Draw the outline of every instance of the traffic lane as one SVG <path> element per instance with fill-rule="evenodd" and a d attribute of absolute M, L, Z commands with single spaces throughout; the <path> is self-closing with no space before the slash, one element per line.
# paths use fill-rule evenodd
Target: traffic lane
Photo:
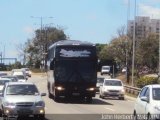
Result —
<path fill-rule="evenodd" d="M 108 98 L 104 99 L 100 99 L 98 93 L 94 99 L 93 97 L 93 102 L 92 104 L 88 104 L 75 101 L 72 101 L 66 102 L 62 100 L 62 102 L 60 103 L 55 102 L 47 96 L 44 97 L 44 100 L 46 104 L 46 114 L 86 114 L 84 113 L 91 114 L 106 113 L 111 114 L 115 113 L 114 114 L 118 113 L 123 114 L 131 114 L 133 113 L 134 101 L 126 100 L 120 100 Z M 28 79 L 31 81 L 35 83 L 38 87 L 41 92 L 46 92 L 47 94 L 47 81 L 45 76 L 33 76 L 32 79 Z"/>

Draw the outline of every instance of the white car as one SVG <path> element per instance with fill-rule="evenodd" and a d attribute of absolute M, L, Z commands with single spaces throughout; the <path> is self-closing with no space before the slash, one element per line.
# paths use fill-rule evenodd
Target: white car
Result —
<path fill-rule="evenodd" d="M 22 68 L 22 70 L 24 70 L 27 76 L 31 77 L 32 72 L 31 72 L 29 68 Z"/>
<path fill-rule="evenodd" d="M 106 74 L 110 74 L 110 68 L 112 67 L 108 66 L 102 66 L 101 71 L 101 75 Z"/>
<path fill-rule="evenodd" d="M 120 99 L 124 100 L 125 91 L 124 88 L 122 81 L 118 79 L 105 79 L 102 86 L 100 86 L 100 97 L 99 95 L 100 98 L 109 97 L 118 97 Z"/>
<path fill-rule="evenodd" d="M 12 82 L 12 80 L 8 78 L 0 78 L 0 93 L 2 93 L 3 88 L 6 83 L 8 82 Z"/>
<path fill-rule="evenodd" d="M 18 82 L 26 82 L 27 81 L 23 75 L 13 75 L 16 76 L 18 78 Z"/>
<path fill-rule="evenodd" d="M 122 73 L 124 73 L 128 70 L 127 69 L 125 66 L 122 70 Z"/>
<path fill-rule="evenodd" d="M 142 89 L 137 98 L 134 109 L 134 115 L 135 119 L 157 119 L 159 120 L 160 118 L 160 84 L 156 84 L 152 85 L 148 85 L 142 88 Z"/>
<path fill-rule="evenodd" d="M 15 72 L 14 71 L 13 76 L 16 76 L 17 77 L 19 82 L 24 82 L 28 80 L 28 76 L 24 76 L 26 75 L 22 73 L 24 72 Z"/>

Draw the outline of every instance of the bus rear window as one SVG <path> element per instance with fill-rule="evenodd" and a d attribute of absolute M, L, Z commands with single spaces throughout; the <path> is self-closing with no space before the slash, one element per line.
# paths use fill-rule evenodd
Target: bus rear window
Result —
<path fill-rule="evenodd" d="M 88 58 L 94 56 L 96 56 L 96 54 L 93 48 L 82 48 L 84 47 L 79 48 L 75 47 L 77 48 L 71 47 L 59 47 L 61 48 L 57 48 L 56 55 L 57 57 L 62 58 Z"/>

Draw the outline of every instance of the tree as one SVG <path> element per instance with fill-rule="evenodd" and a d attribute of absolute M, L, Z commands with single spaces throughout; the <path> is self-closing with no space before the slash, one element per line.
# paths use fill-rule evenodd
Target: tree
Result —
<path fill-rule="evenodd" d="M 100 57 L 100 53 L 105 46 L 107 44 L 98 44 L 97 42 L 96 46 L 97 52 L 97 56 Z"/>
<path fill-rule="evenodd" d="M 35 32 L 35 37 L 27 41 L 25 45 L 26 45 L 25 48 L 28 54 L 27 56 L 28 62 L 26 62 L 30 65 L 35 65 L 36 68 L 40 68 L 40 66 L 46 64 L 45 58 L 46 59 L 45 53 L 47 53 L 48 47 L 55 42 L 59 41 L 60 40 L 66 40 L 67 38 L 66 34 L 65 34 L 63 29 L 54 27 L 47 27 L 41 31 L 42 30 L 38 29 Z"/>
<path fill-rule="evenodd" d="M 137 62 L 137 66 L 138 72 L 139 74 L 143 74 L 142 68 L 145 66 L 149 69 L 150 72 L 154 72 L 154 74 L 157 70 L 157 67 L 159 63 L 158 62 L 159 45 L 159 42 L 157 36 L 158 35 L 151 33 L 153 34 L 148 34 L 148 35 L 145 39 L 141 39 L 139 42 L 136 56 Z"/>
<path fill-rule="evenodd" d="M 130 72 L 132 57 L 132 41 L 128 35 L 126 33 L 125 27 L 123 26 L 117 30 L 117 36 L 112 39 L 110 43 L 104 46 L 100 53 L 100 55 L 99 55 L 101 60 L 109 60 L 116 61 L 117 65 L 118 63 L 120 67 L 122 67 L 127 66 L 128 70 L 127 71 L 127 81 L 129 84 L 129 77 L 131 72 Z"/>

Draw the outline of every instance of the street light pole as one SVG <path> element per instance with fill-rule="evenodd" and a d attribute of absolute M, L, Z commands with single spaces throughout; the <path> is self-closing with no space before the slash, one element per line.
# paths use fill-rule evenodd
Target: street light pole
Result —
<path fill-rule="evenodd" d="M 131 85 L 134 86 L 134 72 L 135 58 L 135 39 L 136 25 L 136 0 L 135 0 L 135 4 L 134 13 L 134 24 L 133 37 L 133 51 L 132 55 L 133 53 L 132 58 L 132 81 Z"/>
<path fill-rule="evenodd" d="M 129 32 L 129 26 L 128 25 L 129 25 L 130 11 L 130 0 L 128 0 L 127 14 L 127 30 L 126 35 L 127 35 L 126 38 L 126 45 L 125 43 L 126 47 L 126 77 L 127 83 L 129 83 L 129 79 L 128 74 L 129 70 L 128 72 L 128 46 L 127 48 L 129 37 L 128 38 Z"/>

